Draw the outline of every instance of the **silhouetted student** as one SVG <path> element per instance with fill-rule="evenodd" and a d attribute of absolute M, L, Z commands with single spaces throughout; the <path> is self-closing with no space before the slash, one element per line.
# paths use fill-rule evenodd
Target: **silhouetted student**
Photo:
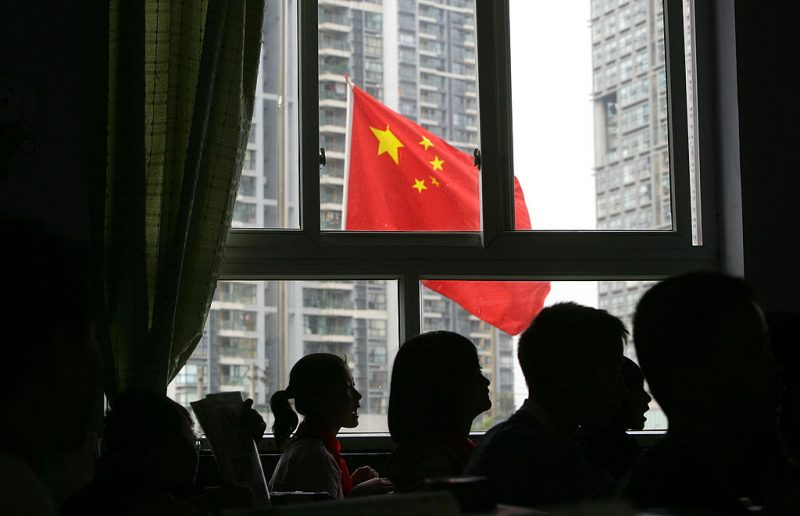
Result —
<path fill-rule="evenodd" d="M 778 366 L 770 354 L 763 316 L 748 286 L 741 280 L 720 274 L 702 272 L 670 278 L 652 287 L 639 301 L 634 320 L 634 340 L 639 361 L 652 393 L 670 421 L 666 437 L 641 456 L 633 467 L 623 492 L 636 506 L 699 510 L 730 514 L 743 513 L 747 510 L 739 498 L 759 496 L 764 486 L 741 484 L 746 477 L 768 482 L 767 463 L 778 456 L 776 411 L 780 395 Z"/>
<path fill-rule="evenodd" d="M 607 426 L 618 408 L 625 391 L 620 372 L 623 344 L 627 333 L 622 322 L 604 311 L 571 303 L 560 303 L 542 310 L 519 340 L 518 357 L 529 391 L 529 397 L 520 409 L 506 421 L 495 426 L 482 438 L 464 474 L 486 475 L 498 502 L 517 505 L 542 506 L 590 498 L 600 495 L 612 484 L 612 478 L 601 468 L 586 461 L 572 440 L 579 425 Z"/>
<path fill-rule="evenodd" d="M 644 388 L 644 378 L 640 369 L 636 363 L 627 357 L 623 357 L 622 376 L 627 392 L 623 399 L 620 407 L 608 427 L 602 428 L 582 427 L 579 433 L 580 449 L 589 461 L 601 467 L 616 479 L 621 478 L 629 469 L 642 451 L 635 438 L 627 433 L 626 430 L 643 430 L 646 419 L 645 414 L 649 409 L 651 398 Z"/>
<path fill-rule="evenodd" d="M 388 462 L 388 477 L 395 485 L 398 492 L 424 489 L 426 478 L 461 475 L 476 445 L 468 437 L 474 417 L 491 408 L 488 386 L 490 382 L 482 373 L 475 345 L 465 337 L 449 331 L 435 331 L 414 337 L 401 346 L 394 361 L 388 411 L 388 423 L 391 436 L 398 446 Z"/>
<path fill-rule="evenodd" d="M 2 286 L 5 300 L 0 315 L 0 405 L 2 412 L 0 433 L 0 514 L 52 514 L 55 510 L 51 499 L 42 484 L 37 470 L 45 459 L 55 453 L 76 448 L 84 442 L 92 422 L 92 411 L 100 395 L 100 365 L 91 329 L 86 259 L 80 250 L 31 223 L 0 217 L 0 240 L 4 243 L 0 255 L 0 271 L 3 275 Z"/>
<path fill-rule="evenodd" d="M 277 465 L 269 485 L 272 491 L 292 491 L 325 492 L 335 499 L 351 496 L 388 493 L 394 488 L 388 480 L 380 478 L 375 470 L 366 466 L 360 467 L 351 474 L 341 454 L 341 446 L 336 436 L 342 427 L 353 428 L 358 425 L 358 411 L 361 394 L 356 390 L 351 373 L 346 363 L 336 355 L 321 353 L 305 355 L 291 368 L 288 388 L 276 392 L 271 399 L 271 408 L 275 417 L 273 430 L 278 447 L 285 450 Z M 304 420 L 298 427 L 298 417 L 290 404 L 291 398 Z M 289 439 L 296 427 L 295 435 Z"/>
<path fill-rule="evenodd" d="M 200 490 L 195 487 L 195 479 L 198 463 L 198 438 L 194 433 L 192 419 L 187 409 L 162 394 L 140 388 L 123 393 L 115 400 L 104 421 L 103 434 L 103 454 L 98 461 L 94 479 L 69 499 L 62 509 L 64 515 L 88 515 L 143 514 L 160 511 L 166 514 L 176 511 L 191 513 L 252 504 L 252 495 L 244 488 L 225 488 Z M 243 421 L 255 413 L 262 426 L 245 430 L 260 438 L 265 428 L 263 421 L 251 408 L 252 401 L 248 400 L 243 407 Z"/>
<path fill-rule="evenodd" d="M 776 312 L 767 312 L 766 316 L 773 352 L 776 359 L 782 367 L 785 386 L 782 398 L 782 405 L 780 413 L 780 425 L 781 435 L 786 447 L 787 455 L 796 461 L 800 460 L 800 313 L 794 312 Z"/>

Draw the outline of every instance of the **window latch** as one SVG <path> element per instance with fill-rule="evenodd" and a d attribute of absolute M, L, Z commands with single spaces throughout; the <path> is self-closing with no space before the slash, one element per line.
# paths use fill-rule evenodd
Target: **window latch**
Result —
<path fill-rule="evenodd" d="M 320 147 L 319 152 L 320 150 L 319 157 L 319 165 L 321 166 L 325 166 L 326 164 L 326 156 L 324 148 Z"/>
<path fill-rule="evenodd" d="M 481 153 L 479 149 L 475 148 L 473 151 L 473 162 L 475 167 L 479 170 L 481 170 L 482 161 L 481 160 Z"/>

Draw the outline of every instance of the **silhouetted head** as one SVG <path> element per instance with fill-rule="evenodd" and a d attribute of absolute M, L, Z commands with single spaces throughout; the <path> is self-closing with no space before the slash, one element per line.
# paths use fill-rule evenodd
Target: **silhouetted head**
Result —
<path fill-rule="evenodd" d="M 548 405 L 569 409 L 576 423 L 601 428 L 607 427 L 618 408 L 625 391 L 620 372 L 623 348 L 627 333 L 622 322 L 605 311 L 572 303 L 559 303 L 543 309 L 520 338 L 518 352 L 519 362 L 533 399 L 547 401 Z"/>
<path fill-rule="evenodd" d="M 358 410 L 362 396 L 356 389 L 349 368 L 343 359 L 335 355 L 324 353 L 315 353 L 303 357 L 291 368 L 289 384 L 285 390 L 278 391 L 272 395 L 270 403 L 275 419 L 272 428 L 279 448 L 284 448 L 298 423 L 298 418 L 289 401 L 293 398 L 295 409 L 307 420 L 319 426 L 337 432 L 342 427 L 353 428 L 358 425 Z"/>
<path fill-rule="evenodd" d="M 716 273 L 698 272 L 670 278 L 655 285 L 640 299 L 634 319 L 634 340 L 640 365 L 653 395 L 669 418 L 690 422 L 710 420 L 741 428 L 774 420 L 780 389 L 778 370 L 769 350 L 765 325 L 761 311 L 755 302 L 751 289 L 740 279 Z"/>
<path fill-rule="evenodd" d="M 0 401 L 5 413 L 11 413 L 14 424 L 0 425 L 0 448 L 14 454 L 31 457 L 74 447 L 83 442 L 95 416 L 93 410 L 101 411 L 100 365 L 90 319 L 88 259 L 85 251 L 29 222 L 0 217 L 0 239 L 5 243 L 0 258 L 0 269 L 3 273 L 3 290 L 6 302 L 0 313 Z"/>
<path fill-rule="evenodd" d="M 645 415 L 649 408 L 649 403 L 652 399 L 644 388 L 644 377 L 640 368 L 634 361 L 627 357 L 623 357 L 623 362 L 621 371 L 623 380 L 627 391 L 625 395 L 622 399 L 621 405 L 612 423 L 612 426 L 621 430 L 642 430 L 646 421 Z"/>
<path fill-rule="evenodd" d="M 474 343 L 457 333 L 446 331 L 433 331 L 413 337 L 401 346 L 395 358 L 392 372 L 388 414 L 389 430 L 395 442 L 401 444 L 412 441 L 423 436 L 439 433 L 467 433 L 474 418 L 491 407 L 488 387 L 490 382 L 482 373 L 478 355 Z"/>
<path fill-rule="evenodd" d="M 193 423 L 188 410 L 165 395 L 144 389 L 138 389 L 121 393 L 113 403 L 104 420 L 103 437 L 104 455 L 145 480 L 155 482 L 166 489 L 182 489 L 193 487 L 198 464 L 197 438 L 193 430 Z"/>

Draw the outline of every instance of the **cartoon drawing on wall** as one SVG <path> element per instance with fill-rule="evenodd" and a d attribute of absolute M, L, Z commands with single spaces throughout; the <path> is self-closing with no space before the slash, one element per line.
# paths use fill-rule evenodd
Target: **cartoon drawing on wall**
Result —
<path fill-rule="evenodd" d="M 38 100 L 33 92 L 18 78 L 9 74 L 0 73 L 0 179 L 4 179 L 8 175 L 10 161 L 15 152 L 20 151 L 31 155 L 35 149 L 35 140 L 26 133 L 24 128 L 34 126 L 38 110 Z"/>

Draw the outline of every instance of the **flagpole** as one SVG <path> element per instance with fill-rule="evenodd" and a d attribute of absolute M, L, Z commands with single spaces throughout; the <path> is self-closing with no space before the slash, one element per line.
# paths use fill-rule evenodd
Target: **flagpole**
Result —
<path fill-rule="evenodd" d="M 349 182 L 350 168 L 351 135 L 352 129 L 353 103 L 353 89 L 354 85 L 350 79 L 348 74 L 344 76 L 347 84 L 346 121 L 345 145 L 344 168 L 344 178 L 343 199 L 341 227 L 342 231 L 346 229 Z"/>

